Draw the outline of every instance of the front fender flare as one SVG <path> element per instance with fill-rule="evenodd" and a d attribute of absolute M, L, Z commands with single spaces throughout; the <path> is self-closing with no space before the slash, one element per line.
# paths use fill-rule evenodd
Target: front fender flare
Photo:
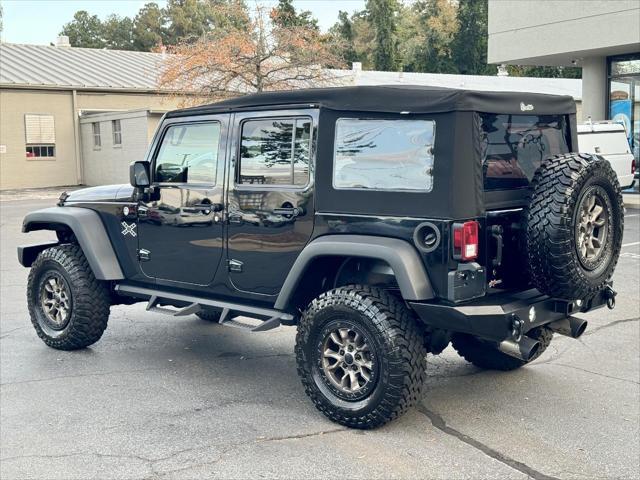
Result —
<path fill-rule="evenodd" d="M 104 226 L 98 214 L 94 211 L 86 208 L 72 207 L 53 207 L 28 213 L 23 221 L 22 232 L 41 230 L 55 230 L 54 225 L 65 225 L 73 232 L 97 280 L 122 280 L 124 276 Z"/>
<path fill-rule="evenodd" d="M 306 246 L 296 260 L 289 273 L 277 298 L 274 307 L 280 310 L 286 310 L 299 282 L 311 261 L 318 257 L 327 256 L 341 256 L 379 259 L 389 264 L 395 276 L 402 295 L 405 300 L 427 300 L 434 297 L 434 293 L 422 260 L 414 247 L 406 241 L 394 238 L 365 236 L 361 235 L 327 235 L 314 240 Z"/>

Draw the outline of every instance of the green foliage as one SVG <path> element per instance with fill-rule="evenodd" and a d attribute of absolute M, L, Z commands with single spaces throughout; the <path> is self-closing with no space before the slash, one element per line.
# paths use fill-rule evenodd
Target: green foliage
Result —
<path fill-rule="evenodd" d="M 71 45 L 76 47 L 93 48 L 105 48 L 105 41 L 103 37 L 103 26 L 101 20 L 95 15 L 90 15 L 86 10 L 80 10 L 75 13 L 72 21 L 64 25 L 63 29 L 61 30 L 60 35 L 68 36 Z"/>
<path fill-rule="evenodd" d="M 163 12 L 156 3 L 147 3 L 139 10 L 133 21 L 133 29 L 132 33 L 133 41 L 133 49 L 140 51 L 150 51 L 160 44 L 165 44 L 166 42 L 164 27 L 164 16 Z"/>
<path fill-rule="evenodd" d="M 221 16 L 216 7 L 223 5 L 245 5 L 241 0 L 168 0 L 166 7 L 161 9 L 156 3 L 146 3 L 133 18 L 111 15 L 103 21 L 83 10 L 76 12 L 72 21 L 64 25 L 60 35 L 67 35 L 72 46 L 77 47 L 149 51 L 161 45 L 176 45 L 182 41 L 195 40 L 219 27 L 223 28 L 230 25 L 236 26 L 242 22 L 246 22 L 246 18 L 236 18 L 228 16 Z M 298 17 L 304 19 L 312 14 L 304 12 Z"/>
<path fill-rule="evenodd" d="M 582 71 L 580 68 L 572 67 L 537 66 L 528 66 L 508 65 L 507 70 L 511 76 L 524 77 L 562 78 L 571 78 L 578 79 L 582 77 Z"/>
<path fill-rule="evenodd" d="M 397 0 L 367 0 L 366 8 L 370 25 L 375 35 L 375 39 L 372 58 L 375 69 L 386 71 L 392 71 L 396 69 L 398 62 L 398 47 L 397 36 L 396 15 L 398 8 Z"/>
<path fill-rule="evenodd" d="M 458 73 L 480 75 L 495 75 L 498 66 L 487 64 L 487 0 L 367 0 L 365 9 L 350 15 L 344 11 L 340 11 L 336 22 L 322 41 L 330 42 L 340 60 L 347 65 L 360 61 L 365 69 L 438 73 Z M 234 28 L 247 28 L 250 21 L 244 0 L 168 0 L 165 8 L 161 8 L 155 3 L 146 3 L 133 19 L 112 15 L 103 21 L 84 10 L 76 12 L 72 21 L 65 25 L 60 33 L 69 37 L 71 45 L 79 47 L 150 51 L 161 45 L 172 46 L 198 39 L 205 35 Z M 280 0 L 271 13 L 272 24 L 281 28 L 303 27 L 319 33 L 318 23 L 309 10 L 297 11 L 292 0 Z M 509 75 L 514 76 L 581 78 L 581 68 L 508 66 Z M 0 9 L 0 32 L 2 23 L 2 13 Z M 221 6 L 236 7 L 221 10 Z"/>
<path fill-rule="evenodd" d="M 313 16 L 311 12 L 307 10 L 297 12 L 293 4 L 293 0 L 279 0 L 278 4 L 274 9 L 272 17 L 275 25 L 286 28 L 299 27 L 304 27 L 319 31 L 318 21 Z"/>
<path fill-rule="evenodd" d="M 119 17 L 118 15 L 112 14 L 102 23 L 102 29 L 105 46 L 104 48 L 122 50 L 131 50 L 134 48 L 133 35 L 133 21 L 128 17 Z"/>
<path fill-rule="evenodd" d="M 497 67 L 487 64 L 487 29 L 488 21 L 487 2 L 483 0 L 459 0 L 457 15 L 459 27 L 452 44 L 453 58 L 457 71 L 464 74 L 483 75 L 495 74 Z"/>

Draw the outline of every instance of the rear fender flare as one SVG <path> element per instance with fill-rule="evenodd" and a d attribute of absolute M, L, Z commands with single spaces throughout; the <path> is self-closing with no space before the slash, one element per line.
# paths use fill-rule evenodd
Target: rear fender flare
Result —
<path fill-rule="evenodd" d="M 23 222 L 22 231 L 27 232 L 41 230 L 56 230 L 55 226 L 65 225 L 73 232 L 97 280 L 122 280 L 124 276 L 105 228 L 98 214 L 94 211 L 89 209 L 76 207 L 53 207 L 32 212 L 27 215 Z"/>
<path fill-rule="evenodd" d="M 314 259 L 324 256 L 340 256 L 378 259 L 386 262 L 392 269 L 404 300 L 426 300 L 434 298 L 434 293 L 422 260 L 416 250 L 409 242 L 394 238 L 365 236 L 361 235 L 327 235 L 319 238 L 308 244 L 297 258 L 286 279 L 274 305 L 275 309 L 284 310 L 288 308 L 296 289 L 308 266 Z"/>

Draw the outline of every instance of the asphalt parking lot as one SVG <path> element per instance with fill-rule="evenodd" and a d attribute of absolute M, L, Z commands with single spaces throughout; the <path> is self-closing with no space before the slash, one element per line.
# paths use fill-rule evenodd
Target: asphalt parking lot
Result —
<path fill-rule="evenodd" d="M 616 310 L 601 309 L 586 316 L 591 326 L 579 341 L 557 336 L 543 357 L 519 371 L 503 373 L 481 371 L 465 362 L 449 347 L 441 357 L 429 357 L 427 389 L 420 405 L 398 420 L 376 431 L 350 431 L 325 419 L 307 399 L 297 377 L 292 349 L 295 332 L 290 326 L 257 335 L 205 323 L 194 316 L 177 319 L 145 312 L 143 305 L 113 307 L 109 327 L 100 342 L 81 352 L 60 352 L 44 346 L 30 325 L 26 307 L 25 288 L 28 271 L 17 264 L 15 246 L 50 239 L 50 232 L 20 233 L 21 220 L 27 211 L 53 205 L 56 198 L 4 198 L 1 207 L 0 390 L 0 475 L 1 479 L 50 478 L 360 478 L 509 479 L 532 478 L 595 479 L 640 478 L 640 330 L 640 207 L 627 209 L 623 252 L 614 280 L 618 294 Z"/>

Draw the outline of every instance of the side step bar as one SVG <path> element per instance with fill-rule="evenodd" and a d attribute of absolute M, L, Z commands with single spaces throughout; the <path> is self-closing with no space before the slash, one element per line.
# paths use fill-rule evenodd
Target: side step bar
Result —
<path fill-rule="evenodd" d="M 197 313 L 204 307 L 212 307 L 222 310 L 218 324 L 239 328 L 253 332 L 261 332 L 276 328 L 283 323 L 288 324 L 293 323 L 293 315 L 276 310 L 245 305 L 205 298 L 167 292 L 148 288 L 123 284 L 119 284 L 114 288 L 118 293 L 138 298 L 149 299 L 145 310 L 175 316 L 184 316 Z M 235 318 L 239 316 L 246 316 L 261 321 L 257 325 L 244 322 Z M 187 305 L 174 309 L 158 305 L 161 303 L 170 303 L 176 302 Z"/>

